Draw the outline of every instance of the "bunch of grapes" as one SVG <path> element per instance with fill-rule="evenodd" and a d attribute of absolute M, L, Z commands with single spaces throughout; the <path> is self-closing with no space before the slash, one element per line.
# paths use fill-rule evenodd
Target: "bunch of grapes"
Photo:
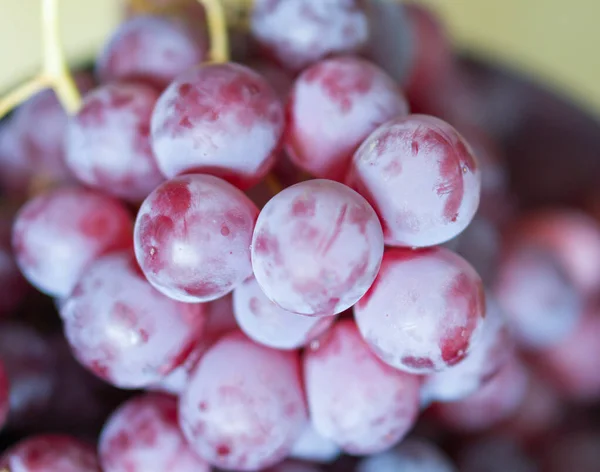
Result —
<path fill-rule="evenodd" d="M 565 409 L 600 400 L 600 370 L 594 362 L 600 354 L 600 225 L 593 217 L 567 207 L 524 213 L 511 192 L 501 142 L 507 116 L 485 119 L 481 103 L 435 14 L 415 4 L 372 0 L 180 1 L 132 2 L 129 15 L 98 54 L 93 75 L 81 72 L 76 81 L 82 100 L 74 114 L 67 113 L 51 89 L 33 96 L 0 124 L 0 172 L 6 204 L 6 238 L 0 238 L 1 313 L 21 318 L 3 322 L 0 331 L 0 416 L 5 425 L 7 447 L 0 461 L 1 472 L 204 472 L 214 468 L 237 471 L 312 472 L 327 470 L 444 472 L 493 470 L 537 470 L 534 461 L 549 443 L 558 445 L 548 472 L 573 470 L 576 449 L 600 442 L 587 430 L 574 448 L 565 445 Z M 233 11 L 244 15 L 234 31 L 224 29 Z M 587 472 L 600 464 L 591 457 L 576 470 Z M 22 276 L 44 296 L 29 293 Z"/>

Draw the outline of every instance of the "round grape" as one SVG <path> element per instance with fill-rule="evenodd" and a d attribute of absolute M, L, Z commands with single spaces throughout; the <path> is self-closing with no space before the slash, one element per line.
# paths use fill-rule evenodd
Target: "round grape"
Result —
<path fill-rule="evenodd" d="M 327 330 L 334 320 L 333 316 L 321 318 L 309 317 L 286 311 L 282 309 L 266 297 L 255 279 L 251 277 L 233 291 L 234 312 L 238 325 L 245 334 L 256 342 L 272 348 L 281 349 L 295 349 L 305 345 Z"/>
<path fill-rule="evenodd" d="M 268 298 L 287 311 L 311 316 L 328 316 L 342 312 L 357 302 L 372 284 L 379 269 L 383 251 L 383 237 L 380 224 L 371 206 L 358 194 L 342 184 L 326 180 L 312 180 L 289 187 L 271 199 L 261 212 L 257 221 L 252 242 L 252 264 L 257 281 Z"/>
<path fill-rule="evenodd" d="M 203 306 L 199 304 L 186 304 L 173 301 L 152 288 L 143 277 L 132 255 L 127 251 L 104 256 L 91 265 L 83 275 L 70 297 L 62 304 L 61 311 L 66 336 L 78 360 L 99 377 L 121 388 L 136 388 L 148 386 L 158 381 L 183 362 L 191 351 L 202 332 L 205 319 Z"/>
<path fill-rule="evenodd" d="M 365 46 L 368 40 L 368 20 L 359 0 L 298 0 L 294 1 L 278 0 L 255 0 L 250 21 L 250 32 L 261 48 L 287 68 L 293 71 L 299 71 L 312 63 L 329 55 L 356 52 Z"/>
<path fill-rule="evenodd" d="M 119 202 L 97 192 L 74 188 L 67 188 L 40 195 L 26 204 L 18 213 L 13 229 L 13 246 L 17 262 L 23 274 L 39 290 L 49 295 L 61 298 L 67 297 L 86 267 L 95 259 L 106 252 L 130 247 L 132 239 L 132 221 L 127 209 Z"/>
<path fill-rule="evenodd" d="M 442 120 L 426 115 L 413 115 L 395 119 L 381 126 L 369 136 L 355 153 L 348 178 L 350 185 L 369 200 L 382 219 L 386 244 L 394 246 L 421 247 L 439 244 L 452 239 L 466 228 L 474 216 L 479 204 L 481 177 L 478 164 L 471 150 L 456 130 Z"/>
<path fill-rule="evenodd" d="M 36 435 L 23 440 L 5 451 L 0 460 L 0 470 L 7 470 L 12 472 L 101 472 L 94 449 L 89 445 L 69 436 L 57 435 Z"/>
<path fill-rule="evenodd" d="M 306 411 L 300 379 L 298 353 L 277 351 L 253 343 L 238 332 L 225 336 L 207 352 L 200 362 L 180 400 L 179 418 L 184 433 L 194 451 L 213 465 L 220 468 L 243 471 L 264 468 L 275 464 L 287 455 L 306 421 Z"/>
<path fill-rule="evenodd" d="M 287 111 L 288 123 L 284 137 L 286 148 L 294 163 L 304 170 L 320 178 L 339 180 L 344 178 L 353 154 L 360 144 L 379 126 L 390 119 L 408 114 L 408 105 L 398 85 L 385 72 L 374 65 L 362 59 L 350 57 L 338 57 L 319 62 L 304 71 L 296 81 L 290 95 Z"/>
<path fill-rule="evenodd" d="M 258 210 L 248 197 L 235 187 L 216 177 L 200 174 L 191 174 L 178 177 L 162 184 L 142 204 L 135 223 L 134 242 L 136 256 L 142 270 L 151 284 L 170 298 L 186 302 L 202 302 L 214 300 L 227 294 L 252 274 L 250 255 L 250 244 Z"/>
<path fill-rule="evenodd" d="M 461 257 L 444 248 L 431 248 L 422 250 L 394 249 L 386 250 L 378 277 L 369 292 L 354 307 L 355 318 L 362 335 L 373 350 L 383 361 L 395 367 L 409 372 L 425 374 L 443 370 L 462 361 L 468 353 L 472 344 L 476 344 L 480 337 L 485 313 L 485 299 L 481 280 L 472 267 Z"/>
<path fill-rule="evenodd" d="M 400 440 L 414 424 L 419 410 L 419 399 L 420 379 L 416 376 L 393 369 L 375 357 L 361 337 L 353 321 L 347 320 L 337 323 L 323 339 L 305 353 L 304 358 L 305 385 L 310 413 L 314 426 L 319 433 L 332 440 L 348 453 L 363 455 L 384 451 Z"/>
<path fill-rule="evenodd" d="M 277 95 L 265 79 L 247 67 L 237 64 L 230 63 L 196 67 L 181 75 L 163 92 L 156 105 L 151 122 L 152 144 L 160 170 L 169 178 L 189 171 L 210 173 L 224 178 L 240 188 L 247 188 L 257 183 L 268 173 L 276 158 L 284 126 L 283 107 Z"/>
<path fill-rule="evenodd" d="M 98 88 L 85 96 L 82 106 L 76 115 L 70 119 L 66 137 L 66 161 L 74 175 L 83 183 L 124 199 L 136 202 L 143 200 L 164 179 L 157 166 L 150 144 L 150 120 L 154 106 L 159 94 L 154 88 L 142 83 L 113 83 Z"/>
<path fill-rule="evenodd" d="M 164 17 L 150 16 L 137 16 L 121 24 L 99 55 L 96 64 L 96 72 L 102 83 L 126 79 L 144 79 L 164 88 L 179 75 L 192 67 L 205 61 L 207 57 L 207 44 L 202 35 L 196 33 L 182 22 Z"/>
<path fill-rule="evenodd" d="M 177 400 L 173 397 L 156 394 L 148 394 L 131 399 L 125 403 L 109 418 L 102 431 L 99 443 L 99 457 L 104 472 L 147 472 L 151 471 L 202 472 L 209 472 L 210 467 L 190 450 L 179 428 L 177 416 Z"/>

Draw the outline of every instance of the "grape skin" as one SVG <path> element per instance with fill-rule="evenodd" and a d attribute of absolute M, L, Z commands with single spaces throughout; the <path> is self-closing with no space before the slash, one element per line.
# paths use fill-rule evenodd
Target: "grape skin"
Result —
<path fill-rule="evenodd" d="M 69 121 L 66 137 L 66 162 L 73 173 L 82 183 L 99 189 L 118 197 L 135 202 L 141 201 L 157 186 L 164 180 L 157 166 L 150 144 L 150 119 L 159 93 L 153 87 L 140 83 L 114 83 L 99 87 L 84 97 L 81 109 Z"/>
<path fill-rule="evenodd" d="M 179 428 L 177 416 L 177 400 L 173 397 L 156 394 L 146 394 L 129 400 L 113 413 L 103 428 L 99 441 L 99 457 L 104 472 L 146 472 L 150 471 L 209 472 L 210 467 L 190 450 Z"/>
<path fill-rule="evenodd" d="M 232 63 L 212 65 L 205 65 L 194 68 L 181 75 L 163 92 L 156 105 L 151 122 L 152 143 L 159 168 L 167 178 L 190 171 L 210 173 L 224 178 L 244 190 L 259 182 L 269 171 L 275 161 L 284 127 L 283 107 L 277 95 L 265 79 L 247 67 Z"/>
<path fill-rule="evenodd" d="M 137 16 L 121 24 L 99 54 L 96 64 L 96 73 L 102 83 L 122 80 L 143 79 L 164 88 L 179 75 L 192 67 L 205 61 L 207 57 L 207 44 L 202 35 L 195 33 L 182 22 L 163 17 L 147 16 Z"/>
<path fill-rule="evenodd" d="M 258 210 L 248 197 L 239 190 L 223 180 L 209 175 L 189 174 L 167 181 L 159 187 L 144 201 L 137 216 L 134 233 L 134 244 L 136 256 L 142 270 L 150 283 L 168 297 L 185 302 L 205 302 L 217 299 L 230 292 L 252 274 L 250 255 L 250 244 Z"/>
<path fill-rule="evenodd" d="M 419 410 L 419 399 L 420 379 L 416 376 L 396 370 L 382 363 L 369 349 L 360 335 L 353 321 L 345 320 L 336 324 L 315 348 L 307 350 L 304 355 L 304 366 L 305 384 L 310 414 L 316 430 L 325 437 L 332 440 L 348 453 L 357 455 L 372 454 L 386 450 L 402 438 L 414 424 Z"/>
<path fill-rule="evenodd" d="M 69 472 L 101 472 L 96 455 L 92 447 L 70 436 L 58 435 L 36 435 L 23 440 L 5 451 L 0 460 L 0 468 L 4 467 L 11 472 L 48 472 L 52 471 Z"/>
<path fill-rule="evenodd" d="M 365 46 L 368 40 L 368 20 L 358 0 L 298 0 L 294 1 L 280 0 L 255 0 L 250 23 L 250 32 L 261 48 L 290 71 L 299 71 L 312 63 L 329 55 L 355 52 Z"/>
<path fill-rule="evenodd" d="M 220 468 L 243 471 L 260 469 L 276 464 L 287 455 L 306 421 L 306 411 L 300 379 L 298 354 L 294 352 L 276 351 L 253 343 L 238 331 L 224 337 L 207 352 L 200 362 L 180 400 L 179 412 L 180 424 L 187 439 L 194 451 L 213 465 Z"/>
<path fill-rule="evenodd" d="M 139 388 L 154 384 L 183 362 L 202 333 L 205 321 L 204 308 L 201 304 L 186 304 L 173 301 L 152 288 L 143 277 L 132 255 L 127 251 L 105 256 L 99 259 L 85 272 L 71 295 L 60 307 L 66 336 L 77 359 L 99 377 L 120 388 Z"/>
<path fill-rule="evenodd" d="M 65 188 L 41 195 L 30 201 L 19 211 L 13 229 L 13 247 L 18 265 L 25 277 L 39 290 L 54 297 L 63 298 L 69 294 L 85 268 L 95 259 L 106 252 L 130 247 L 132 236 L 132 221 L 127 209 L 120 202 L 97 192 L 75 188 Z"/>
<path fill-rule="evenodd" d="M 391 246 L 424 247 L 446 242 L 461 233 L 472 220 L 478 207 L 480 195 L 481 175 L 477 161 L 469 147 L 456 130 L 442 120 L 427 115 L 411 115 L 394 119 L 381 126 L 366 139 L 354 155 L 348 178 L 349 185 L 363 195 L 373 206 L 382 220 L 386 244 Z"/>
<path fill-rule="evenodd" d="M 303 72 L 296 81 L 289 98 L 287 109 L 288 124 L 285 135 L 286 150 L 296 165 L 319 178 L 325 178 L 340 181 L 344 178 L 355 150 L 378 126 L 395 117 L 408 115 L 408 105 L 397 84 L 385 72 L 374 65 L 362 59 L 350 57 L 339 57 L 318 62 Z"/>
<path fill-rule="evenodd" d="M 431 248 L 418 251 L 403 249 L 386 249 L 378 277 L 370 290 L 354 307 L 355 318 L 361 333 L 373 351 L 385 362 L 399 369 L 414 373 L 431 374 L 457 364 L 465 358 L 471 347 L 480 339 L 485 311 L 485 299 L 481 280 L 472 267 L 461 257 L 444 248 Z"/>
<path fill-rule="evenodd" d="M 362 197 L 344 185 L 328 180 L 310 180 L 285 189 L 268 202 L 259 215 L 252 241 L 252 265 L 256 279 L 267 297 L 282 308 L 290 312 L 313 316 L 328 316 L 342 312 L 358 301 L 372 284 L 378 271 L 383 251 L 383 240 L 381 226 L 373 209 Z"/>
<path fill-rule="evenodd" d="M 267 298 L 254 278 L 247 280 L 235 289 L 233 293 L 234 313 L 239 327 L 245 334 L 256 342 L 271 348 L 289 350 L 304 346 L 327 330 L 336 318 L 332 317 L 317 318 L 300 315 L 283 310 Z"/>

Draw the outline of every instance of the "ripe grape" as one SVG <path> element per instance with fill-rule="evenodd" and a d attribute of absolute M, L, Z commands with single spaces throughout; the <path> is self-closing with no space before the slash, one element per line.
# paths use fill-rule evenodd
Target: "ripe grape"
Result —
<path fill-rule="evenodd" d="M 66 138 L 66 160 L 70 169 L 79 180 L 85 184 L 105 191 L 118 197 L 136 202 L 143 200 L 164 178 L 158 169 L 150 144 L 150 119 L 159 93 L 149 85 L 138 83 L 112 83 L 98 88 L 85 96 L 81 109 L 69 121 Z"/>
<path fill-rule="evenodd" d="M 270 200 L 260 213 L 252 239 L 252 265 L 256 279 L 266 296 L 282 308 L 288 311 L 306 315 L 327 316 L 343 312 L 361 298 L 371 285 L 378 271 L 383 251 L 383 238 L 380 224 L 374 211 L 364 198 L 344 185 L 329 180 L 312 180 L 289 187 Z"/>
<path fill-rule="evenodd" d="M 504 312 L 518 342 L 523 348 L 538 349 L 558 343 L 574 329 L 582 311 L 582 299 L 553 254 L 538 245 L 525 245 L 517 244 L 507 246 L 502 257 L 493 289 L 494 294 Z"/>
<path fill-rule="evenodd" d="M 251 277 L 233 291 L 234 312 L 238 325 L 245 334 L 256 342 L 272 348 L 281 349 L 294 349 L 304 346 L 327 330 L 334 320 L 333 316 L 321 318 L 310 317 L 292 313 L 282 309 L 266 297 L 255 279 Z"/>
<path fill-rule="evenodd" d="M 372 454 L 386 450 L 402 438 L 413 425 L 419 410 L 419 400 L 420 378 L 397 370 L 383 363 L 371 352 L 359 333 L 353 321 L 345 320 L 336 324 L 318 344 L 305 352 L 304 359 L 305 384 L 310 414 L 316 430 L 324 436 L 332 440 L 350 454 Z"/>
<path fill-rule="evenodd" d="M 205 61 L 207 56 L 207 45 L 205 39 L 183 23 L 169 18 L 153 16 L 137 16 L 121 24 L 99 55 L 96 65 L 96 72 L 101 82 L 136 79 L 144 79 L 164 88 L 179 75 L 192 67 Z"/>
<path fill-rule="evenodd" d="M 17 263 L 25 277 L 37 288 L 48 295 L 63 298 L 69 294 L 86 267 L 99 256 L 110 251 L 130 247 L 132 238 L 132 225 L 131 218 L 126 208 L 120 202 L 95 191 L 75 188 L 64 188 L 40 195 L 26 204 L 18 213 L 13 229 L 13 246 Z"/>
<path fill-rule="evenodd" d="M 377 454 L 362 460 L 357 467 L 356 472 L 453 472 L 457 470 L 447 456 L 434 444 L 424 440 L 411 438 L 404 441 L 394 449 Z"/>
<path fill-rule="evenodd" d="M 600 225 L 588 216 L 577 211 L 556 209 L 557 210 L 549 210 L 525 216 L 518 226 L 516 237 L 533 245 L 546 248 L 557 257 L 577 289 L 586 295 L 595 295 L 600 289 Z"/>
<path fill-rule="evenodd" d="M 7 470 L 12 472 L 101 472 L 95 452 L 93 447 L 73 437 L 60 435 L 36 435 L 23 440 L 5 451 L 0 459 L 0 470 Z"/>
<path fill-rule="evenodd" d="M 179 174 L 193 171 L 210 173 L 225 178 L 238 187 L 247 188 L 257 183 L 268 173 L 276 158 L 284 126 L 284 116 L 282 104 L 274 91 L 264 78 L 245 66 L 230 63 L 199 66 L 181 75 L 163 92 L 156 105 L 151 123 L 152 143 L 159 168 L 167 178 L 171 178 Z"/>
<path fill-rule="evenodd" d="M 135 224 L 134 241 L 136 256 L 142 270 L 151 284 L 170 298 L 186 302 L 205 302 L 224 296 L 251 275 L 250 244 L 258 209 L 239 189 L 216 177 L 200 174 L 189 174 L 167 181 L 152 192 L 142 205 Z"/>
<path fill-rule="evenodd" d="M 503 314 L 496 303 L 490 297 L 486 297 L 486 316 L 483 321 L 481 338 L 462 362 L 444 371 L 435 373 L 427 377 L 424 382 L 421 395 L 422 402 L 426 404 L 430 401 L 437 401 L 444 402 L 460 400 L 474 393 L 496 376 L 504 364 L 510 360 L 514 352 L 514 343 L 512 337 L 512 333 L 508 327 Z"/>
<path fill-rule="evenodd" d="M 61 311 L 66 336 L 78 360 L 99 377 L 120 388 L 139 388 L 155 383 L 183 362 L 194 346 L 202 331 L 205 320 L 203 306 L 199 304 L 185 304 L 171 300 L 152 288 L 143 277 L 132 255 L 126 251 L 104 256 L 93 263 L 84 274 L 68 299 L 62 304 Z"/>
<path fill-rule="evenodd" d="M 481 176 L 478 164 L 468 145 L 453 127 L 443 121 L 430 116 L 420 115 L 396 118 L 381 126 L 369 136 L 355 153 L 348 178 L 349 183 L 371 203 L 382 219 L 386 244 L 396 246 L 422 247 L 442 243 L 451 239 L 464 230 L 473 218 L 478 207 L 480 192 Z"/>
<path fill-rule="evenodd" d="M 151 471 L 202 472 L 209 472 L 210 467 L 190 450 L 179 428 L 177 417 L 177 400 L 173 397 L 157 394 L 146 394 L 129 400 L 113 413 L 103 428 L 99 442 L 99 457 L 104 472 L 147 472 Z"/>
<path fill-rule="evenodd" d="M 246 338 L 239 331 L 224 337 L 205 354 L 191 378 L 187 388 L 180 399 L 179 415 L 181 427 L 193 450 L 211 464 L 220 468 L 236 470 L 254 470 L 276 464 L 287 455 L 306 421 L 306 412 L 300 378 L 298 354 L 294 352 L 276 351 L 256 344 Z"/>
<path fill-rule="evenodd" d="M 368 40 L 368 20 L 359 0 L 298 0 L 294 1 L 280 0 L 255 0 L 249 27 L 252 36 L 263 50 L 288 69 L 294 71 L 298 71 L 327 56 L 335 54 L 356 52 L 365 46 Z"/>
<path fill-rule="evenodd" d="M 435 412 L 444 425 L 453 430 L 465 432 L 476 432 L 485 430 L 514 414 L 523 400 L 527 389 L 528 381 L 528 372 L 515 356 L 511 361 L 505 363 L 494 378 L 482 386 L 478 391 L 464 399 L 455 402 L 443 403 L 435 405 Z"/>
<path fill-rule="evenodd" d="M 386 250 L 378 277 L 370 290 L 354 307 L 355 318 L 361 333 L 373 351 L 385 362 L 397 368 L 410 372 L 424 374 L 436 372 L 457 364 L 466 357 L 470 349 L 480 339 L 485 312 L 485 299 L 481 280 L 472 267 L 461 257 L 444 248 L 430 248 L 416 251 L 405 249 L 392 249 Z"/>
<path fill-rule="evenodd" d="M 408 105 L 399 87 L 385 72 L 374 65 L 362 59 L 350 57 L 338 57 L 319 62 L 304 71 L 296 81 L 290 95 L 287 111 L 288 125 L 284 136 L 287 151 L 296 165 L 317 177 L 338 180 L 343 179 L 349 166 L 353 154 L 357 147 L 379 126 L 390 119 L 408 114 Z"/>
<path fill-rule="evenodd" d="M 330 463 L 336 460 L 341 455 L 341 450 L 337 444 L 330 439 L 325 437 L 316 431 L 311 420 L 306 423 L 300 435 L 294 443 L 290 452 L 289 457 L 296 459 L 321 463 Z"/>

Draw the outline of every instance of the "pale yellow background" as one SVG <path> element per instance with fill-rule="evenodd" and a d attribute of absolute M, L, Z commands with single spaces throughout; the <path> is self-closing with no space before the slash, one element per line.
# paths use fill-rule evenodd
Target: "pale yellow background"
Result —
<path fill-rule="evenodd" d="M 598 50 L 600 43 L 600 0 L 422 0 L 438 9 L 444 15 L 456 44 L 501 60 L 537 77 L 600 114 L 600 54 Z M 0 0 L 0 90 L 4 90 L 34 70 L 39 61 L 39 0 Z M 63 35 L 72 62 L 79 62 L 91 57 L 118 20 L 120 12 L 119 0 L 60 0 Z"/>

